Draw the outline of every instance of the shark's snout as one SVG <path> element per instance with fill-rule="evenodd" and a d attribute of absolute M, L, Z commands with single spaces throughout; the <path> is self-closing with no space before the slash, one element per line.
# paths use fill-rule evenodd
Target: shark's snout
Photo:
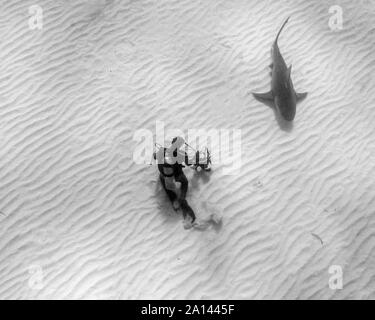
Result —
<path fill-rule="evenodd" d="M 281 112 L 281 117 L 282 115 L 283 119 L 290 122 L 294 120 L 295 118 L 295 116 L 296 112 L 292 110 L 286 110 L 288 111 Z"/>
<path fill-rule="evenodd" d="M 281 116 L 285 121 L 289 121 L 289 122 L 294 120 L 296 113 L 296 102 L 290 99 L 281 99 L 278 97 L 275 98 L 275 103 L 279 112 Z"/>

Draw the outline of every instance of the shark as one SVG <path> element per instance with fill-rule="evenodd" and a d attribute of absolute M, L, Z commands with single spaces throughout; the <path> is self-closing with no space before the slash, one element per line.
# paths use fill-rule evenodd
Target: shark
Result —
<path fill-rule="evenodd" d="M 306 98 L 308 92 L 298 93 L 295 91 L 291 77 L 292 66 L 291 64 L 288 68 L 281 53 L 278 44 L 278 40 L 281 33 L 290 18 L 289 16 L 283 24 L 280 29 L 272 46 L 271 52 L 272 62 L 270 66 L 272 78 L 271 83 L 271 91 L 264 93 L 252 93 L 255 98 L 261 101 L 271 101 L 281 115 L 284 120 L 289 121 L 293 121 L 296 114 L 296 106 L 298 102 Z"/>

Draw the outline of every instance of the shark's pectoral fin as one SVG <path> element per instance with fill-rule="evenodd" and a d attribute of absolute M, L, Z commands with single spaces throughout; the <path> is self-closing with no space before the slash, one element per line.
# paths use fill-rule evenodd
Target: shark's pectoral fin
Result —
<path fill-rule="evenodd" d="M 306 92 L 302 93 L 296 93 L 297 101 L 301 101 L 305 99 L 307 97 L 308 93 Z"/>
<path fill-rule="evenodd" d="M 269 68 L 273 69 L 273 64 L 274 66 L 273 61 L 269 66 Z"/>
<path fill-rule="evenodd" d="M 274 101 L 274 97 L 272 91 L 265 93 L 252 93 L 255 98 L 261 100 Z"/>
<path fill-rule="evenodd" d="M 290 65 L 287 71 L 287 76 L 289 80 L 291 76 L 292 66 L 293 65 Z"/>

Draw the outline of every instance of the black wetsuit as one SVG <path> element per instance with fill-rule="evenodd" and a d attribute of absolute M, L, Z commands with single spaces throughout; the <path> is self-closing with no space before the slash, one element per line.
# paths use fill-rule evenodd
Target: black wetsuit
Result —
<path fill-rule="evenodd" d="M 178 198 L 175 192 L 166 188 L 165 177 L 174 177 L 175 181 L 179 182 L 181 183 L 181 187 L 180 204 L 184 214 L 184 216 L 188 215 L 192 217 L 193 223 L 195 220 L 195 214 L 186 201 L 186 196 L 188 189 L 188 181 L 183 171 L 184 166 L 183 163 L 190 166 L 189 162 L 189 158 L 185 151 L 177 150 L 172 153 L 176 160 L 176 162 L 172 164 L 166 163 L 165 159 L 167 150 L 166 148 L 160 148 L 157 154 L 154 154 L 154 158 L 158 160 L 158 167 L 160 174 L 160 179 L 161 183 L 169 198 L 172 203 Z"/>
<path fill-rule="evenodd" d="M 173 164 L 166 163 L 165 159 L 167 148 L 161 148 L 155 157 L 158 161 L 158 167 L 160 174 L 160 178 L 161 182 L 169 197 L 172 202 L 178 197 L 173 191 L 167 189 L 165 183 L 165 177 L 174 177 L 176 181 L 181 183 L 181 198 L 183 201 L 186 197 L 186 195 L 188 188 L 188 181 L 183 171 L 184 166 L 183 163 L 189 165 L 189 159 L 186 153 L 179 150 L 177 156 L 177 150 L 173 154 L 176 160 Z"/>

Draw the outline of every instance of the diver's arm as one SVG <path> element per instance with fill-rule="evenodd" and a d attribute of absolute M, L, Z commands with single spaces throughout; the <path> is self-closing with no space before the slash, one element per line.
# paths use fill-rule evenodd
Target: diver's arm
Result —
<path fill-rule="evenodd" d="M 189 157 L 187 153 L 185 151 L 185 161 L 184 161 L 187 166 L 191 166 L 195 164 L 195 157 L 191 159 Z"/>

